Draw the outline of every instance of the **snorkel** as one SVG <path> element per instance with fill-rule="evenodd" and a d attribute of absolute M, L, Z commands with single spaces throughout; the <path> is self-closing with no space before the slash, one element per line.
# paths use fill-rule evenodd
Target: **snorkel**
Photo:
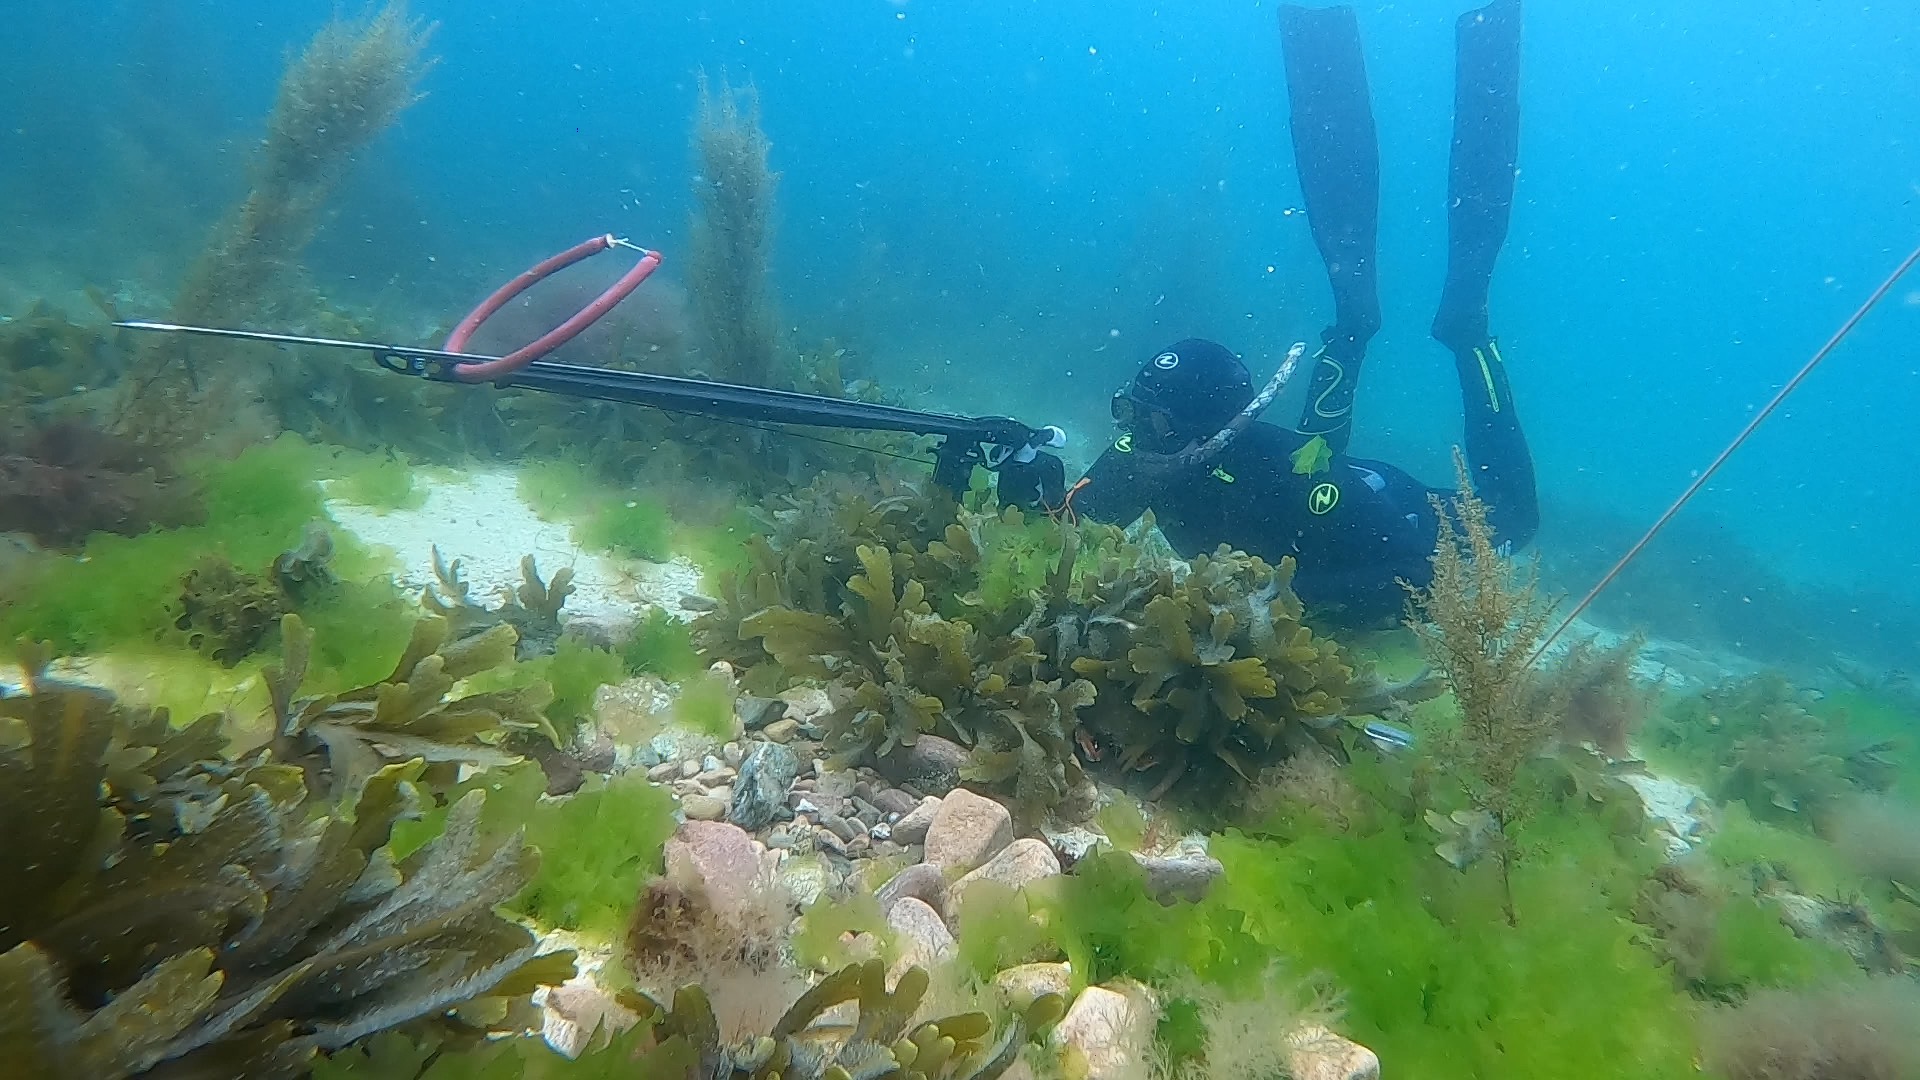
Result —
<path fill-rule="evenodd" d="M 1134 446 L 1134 460 L 1149 471 L 1169 473 L 1209 462 L 1223 451 L 1267 409 L 1291 380 L 1298 368 L 1306 347 L 1305 342 L 1297 342 L 1292 345 L 1282 363 L 1261 390 L 1222 427 L 1207 439 L 1191 443 L 1183 449 L 1173 453 L 1159 453 Z"/>

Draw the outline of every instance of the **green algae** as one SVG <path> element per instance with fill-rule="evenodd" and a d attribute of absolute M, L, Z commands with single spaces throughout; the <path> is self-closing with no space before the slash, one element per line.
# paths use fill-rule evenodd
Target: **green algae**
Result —
<path fill-rule="evenodd" d="M 187 645 L 179 629 L 181 581 L 204 559 L 215 554 L 237 567 L 267 571 L 283 553 L 300 546 L 312 522 L 326 520 L 318 482 L 329 462 L 329 452 L 293 436 L 284 436 L 225 460 L 202 459 L 186 465 L 203 490 L 208 514 L 204 525 L 150 531 L 135 538 L 96 533 L 74 556 L 50 560 L 0 616 L 0 635 L 49 641 L 60 654 L 94 654 L 124 648 L 147 651 Z M 331 565 L 340 581 L 315 593 L 299 610 L 315 625 L 353 627 L 352 633 L 328 633 L 313 660 L 317 683 L 350 686 L 363 676 L 371 677 L 405 637 L 411 621 L 392 586 L 374 578 L 384 568 L 348 536 L 338 540 Z"/>
<path fill-rule="evenodd" d="M 620 653 L 627 674 L 653 674 L 669 681 L 678 681 L 696 674 L 704 667 L 692 641 L 691 631 L 686 623 L 669 615 L 660 607 L 653 607 L 638 621 Z"/>

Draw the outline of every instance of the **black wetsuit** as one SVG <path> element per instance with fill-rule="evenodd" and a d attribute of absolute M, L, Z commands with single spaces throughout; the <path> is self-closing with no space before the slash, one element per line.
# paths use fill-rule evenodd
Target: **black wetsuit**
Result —
<path fill-rule="evenodd" d="M 1438 531 L 1429 487 L 1393 465 L 1346 456 L 1353 397 L 1368 342 L 1381 324 L 1375 266 L 1379 155 L 1354 10 L 1286 6 L 1281 17 L 1296 158 L 1314 239 L 1326 266 L 1336 311 L 1315 361 L 1306 406 L 1294 430 L 1257 422 L 1210 462 L 1170 474 L 1143 466 L 1127 435 L 1096 460 L 1070 504 L 1080 516 L 1125 525 L 1150 508 L 1170 543 L 1185 557 L 1211 551 L 1223 543 L 1274 561 L 1291 554 L 1299 564 L 1294 586 L 1303 600 L 1359 622 L 1396 615 L 1405 608 L 1403 581 L 1425 584 Z M 1446 282 L 1431 333 L 1454 356 L 1465 416 L 1464 448 L 1473 485 L 1485 502 L 1499 541 L 1518 547 L 1530 541 L 1539 524 L 1532 460 L 1513 405 L 1500 350 L 1488 331 L 1487 300 L 1495 259 L 1507 235 L 1517 156 L 1520 0 L 1498 0 L 1459 18 L 1454 135 L 1449 178 L 1449 250 Z M 1059 505 L 1060 467 L 1046 459 L 1001 474 L 1002 500 Z M 1317 435 L 1334 454 L 1326 468 L 1302 476 L 1292 456 Z"/>
<path fill-rule="evenodd" d="M 1294 586 L 1303 601 L 1359 621 L 1397 615 L 1408 598 L 1398 579 L 1425 584 L 1437 531 L 1427 486 L 1390 464 L 1337 454 L 1325 469 L 1303 476 L 1292 465 L 1293 456 L 1311 437 L 1264 423 L 1255 423 L 1210 463 L 1165 476 L 1137 467 L 1138 456 L 1124 437 L 1093 464 L 1071 506 L 1082 518 L 1126 524 L 1150 508 L 1169 543 L 1184 557 L 1211 552 L 1222 543 L 1275 562 L 1291 554 L 1300 566 Z"/>

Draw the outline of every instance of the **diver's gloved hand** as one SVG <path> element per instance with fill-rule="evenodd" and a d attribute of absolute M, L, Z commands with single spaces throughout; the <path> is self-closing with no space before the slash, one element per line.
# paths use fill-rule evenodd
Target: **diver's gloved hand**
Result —
<path fill-rule="evenodd" d="M 1001 506 L 1017 506 L 1023 510 L 1044 512 L 1061 505 L 1065 498 L 1064 465 L 1060 458 L 1044 452 L 1036 452 L 1030 461 L 1022 462 L 1010 460 L 1002 464 L 996 474 L 997 493 Z"/>

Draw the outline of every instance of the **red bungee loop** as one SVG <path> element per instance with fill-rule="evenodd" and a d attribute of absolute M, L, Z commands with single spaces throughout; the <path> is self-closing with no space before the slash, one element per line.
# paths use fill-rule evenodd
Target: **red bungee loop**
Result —
<path fill-rule="evenodd" d="M 632 293 L 662 262 L 658 252 L 637 248 L 642 256 L 634 267 L 580 311 L 539 338 L 501 358 L 480 363 L 461 363 L 452 370 L 461 381 L 482 382 L 509 375 L 574 338 Z M 499 288 L 460 322 L 442 347 L 448 352 L 461 352 L 484 321 L 525 290 L 561 269 L 615 246 L 634 246 L 609 234 L 593 238 L 542 261 Z"/>

